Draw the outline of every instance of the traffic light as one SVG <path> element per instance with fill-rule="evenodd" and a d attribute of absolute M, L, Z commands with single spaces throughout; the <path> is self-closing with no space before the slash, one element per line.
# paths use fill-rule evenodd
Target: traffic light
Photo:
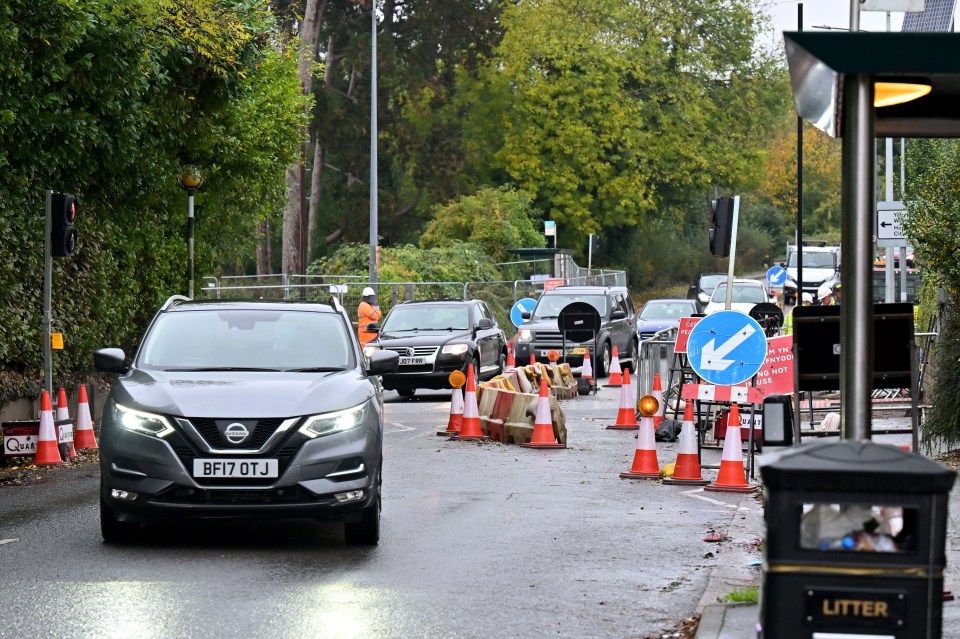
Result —
<path fill-rule="evenodd" d="M 599 253 L 600 243 L 598 234 L 590 234 L 589 239 L 589 249 L 592 255 L 596 255 Z"/>
<path fill-rule="evenodd" d="M 711 226 L 709 233 L 710 250 L 714 256 L 725 257 L 729 256 L 731 243 L 733 219 L 733 199 L 729 197 L 721 197 L 711 201 L 710 205 L 711 219 Z"/>
<path fill-rule="evenodd" d="M 56 257 L 66 257 L 72 255 L 76 247 L 77 233 L 74 224 L 77 209 L 75 197 L 71 194 L 65 193 L 54 193 L 52 197 L 51 212 L 51 233 L 50 237 L 51 247 L 51 256 Z"/>

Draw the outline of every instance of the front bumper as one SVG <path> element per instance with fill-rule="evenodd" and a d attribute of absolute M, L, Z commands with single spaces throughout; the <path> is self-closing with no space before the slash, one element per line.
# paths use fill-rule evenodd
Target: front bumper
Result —
<path fill-rule="evenodd" d="M 582 365 L 585 353 L 589 352 L 591 357 L 595 359 L 594 344 L 567 344 L 565 351 L 562 344 L 529 342 L 516 345 L 515 359 L 517 364 L 521 366 L 529 363 L 531 354 L 535 356 L 537 362 L 549 363 L 549 351 L 556 351 L 560 356 L 558 361 L 566 362 L 575 367 Z"/>
<path fill-rule="evenodd" d="M 310 439 L 295 430 L 274 448 L 261 455 L 217 454 L 202 451 L 180 430 L 163 439 L 127 431 L 114 426 L 102 433 L 100 446 L 101 496 L 116 512 L 119 520 L 140 522 L 173 517 L 228 517 L 261 518 L 298 517 L 339 521 L 357 521 L 362 510 L 375 504 L 378 496 L 382 446 L 379 430 L 365 426 L 346 432 Z M 214 458 L 230 459 L 278 459 L 279 477 L 270 479 L 196 478 L 192 472 L 194 458 Z M 341 503 L 335 496 L 352 490 L 364 490 L 363 499 Z M 136 495 L 134 499 L 116 497 L 115 491 Z"/>

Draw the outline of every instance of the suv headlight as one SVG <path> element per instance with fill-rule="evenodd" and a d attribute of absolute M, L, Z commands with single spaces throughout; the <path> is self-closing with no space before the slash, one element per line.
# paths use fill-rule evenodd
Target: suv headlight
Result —
<path fill-rule="evenodd" d="M 340 411 L 309 416 L 299 432 L 308 437 L 313 438 L 350 430 L 358 427 L 363 424 L 366 418 L 369 401 L 360 405 Z"/>
<path fill-rule="evenodd" d="M 163 438 L 173 433 L 174 429 L 166 417 L 159 415 L 137 410 L 115 403 L 115 421 L 120 427 L 131 431 Z"/>
<path fill-rule="evenodd" d="M 462 343 L 454 343 L 450 344 L 447 344 L 442 347 L 441 353 L 449 355 L 462 355 L 466 353 L 469 348 L 468 344 Z"/>
<path fill-rule="evenodd" d="M 533 341 L 533 331 L 526 329 L 520 329 L 517 334 L 517 343 L 525 343 Z"/>
<path fill-rule="evenodd" d="M 369 358 L 375 352 L 380 349 L 377 345 L 367 344 L 363 348 L 364 355 Z"/>

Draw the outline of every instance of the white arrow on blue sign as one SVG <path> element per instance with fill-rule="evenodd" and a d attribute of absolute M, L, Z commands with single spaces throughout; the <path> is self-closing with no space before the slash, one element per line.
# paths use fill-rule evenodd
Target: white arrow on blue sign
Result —
<path fill-rule="evenodd" d="M 787 272 L 785 268 L 777 265 L 770 268 L 767 272 L 766 276 L 770 284 L 774 286 L 783 286 L 787 278 Z"/>
<path fill-rule="evenodd" d="M 762 366 L 767 354 L 767 340 L 763 329 L 754 319 L 743 313 L 731 310 L 716 312 L 700 320 L 692 330 L 688 338 L 687 353 L 691 366 L 698 376 L 711 383 L 726 386 L 739 384 L 752 378 Z"/>
<path fill-rule="evenodd" d="M 528 320 L 522 319 L 522 312 L 532 312 L 537 302 L 535 299 L 529 298 L 522 298 L 515 303 L 510 312 L 510 318 L 515 327 L 519 327 Z"/>

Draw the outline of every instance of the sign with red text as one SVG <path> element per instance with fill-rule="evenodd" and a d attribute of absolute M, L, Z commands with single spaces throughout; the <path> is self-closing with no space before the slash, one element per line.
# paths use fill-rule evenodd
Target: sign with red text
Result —
<path fill-rule="evenodd" d="M 776 394 L 792 394 L 794 390 L 794 359 L 792 347 L 792 335 L 768 338 L 768 348 L 766 358 L 756 375 L 756 388 L 765 396 Z"/>
<path fill-rule="evenodd" d="M 685 317 L 680 319 L 677 337 L 674 350 L 675 353 L 687 353 L 687 345 L 690 333 L 696 325 L 702 318 L 696 317 Z"/>

